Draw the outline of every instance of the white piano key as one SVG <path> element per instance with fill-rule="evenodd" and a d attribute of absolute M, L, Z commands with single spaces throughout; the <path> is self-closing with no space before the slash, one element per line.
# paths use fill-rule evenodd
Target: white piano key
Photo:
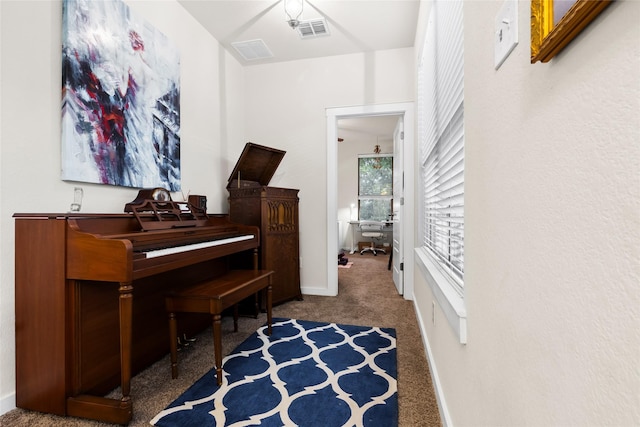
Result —
<path fill-rule="evenodd" d="M 217 246 L 232 243 L 253 239 L 255 235 L 244 235 L 230 238 L 209 241 L 186 245 L 154 250 L 145 252 L 147 258 L 151 258 L 168 255 L 205 248 Z"/>

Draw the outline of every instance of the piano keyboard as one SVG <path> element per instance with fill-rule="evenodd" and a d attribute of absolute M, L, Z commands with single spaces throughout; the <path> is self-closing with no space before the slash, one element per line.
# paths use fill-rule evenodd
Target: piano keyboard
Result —
<path fill-rule="evenodd" d="M 147 258 L 151 258 L 179 253 L 194 250 L 243 241 L 253 239 L 255 235 L 244 235 L 235 237 L 215 240 L 186 245 L 154 250 L 145 252 Z"/>

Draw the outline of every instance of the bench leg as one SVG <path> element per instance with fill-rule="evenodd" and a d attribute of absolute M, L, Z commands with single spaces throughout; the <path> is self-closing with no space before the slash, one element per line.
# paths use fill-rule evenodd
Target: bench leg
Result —
<path fill-rule="evenodd" d="M 239 313 L 238 304 L 236 304 L 235 303 L 233 312 L 234 328 L 234 332 L 237 332 L 238 330 L 238 323 Z"/>
<path fill-rule="evenodd" d="M 260 309 L 259 294 L 257 293 L 253 296 L 254 302 L 253 300 L 254 318 L 256 318 L 257 319 L 259 315 L 261 308 Z"/>
<path fill-rule="evenodd" d="M 272 332 L 272 276 L 270 275 L 268 279 L 269 283 L 268 287 L 267 288 L 267 303 L 267 313 L 268 331 L 268 335 L 270 336 Z"/>
<path fill-rule="evenodd" d="M 214 347 L 215 361 L 217 382 L 218 386 L 222 384 L 222 354 L 221 325 L 221 314 L 213 314 L 213 323 Z"/>
<path fill-rule="evenodd" d="M 169 324 L 170 348 L 171 370 L 172 378 L 174 379 L 178 377 L 177 358 L 177 322 L 175 313 L 171 312 L 173 313 L 169 313 Z"/>

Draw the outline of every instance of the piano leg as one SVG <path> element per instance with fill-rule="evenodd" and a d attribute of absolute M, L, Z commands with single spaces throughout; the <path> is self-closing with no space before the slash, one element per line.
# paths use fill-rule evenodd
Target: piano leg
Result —
<path fill-rule="evenodd" d="M 178 375 L 177 360 L 177 323 L 176 316 L 174 312 L 170 312 L 169 315 L 170 344 L 171 370 L 172 379 L 176 379 Z"/>
<path fill-rule="evenodd" d="M 131 369 L 132 338 L 133 295 L 132 294 L 133 288 L 130 283 L 121 283 L 119 290 L 120 294 L 119 304 L 120 314 L 120 344 L 121 376 L 122 402 L 125 403 L 131 401 L 130 392 L 131 376 L 132 368 Z"/>
<path fill-rule="evenodd" d="M 271 336 L 272 332 L 272 275 L 270 275 L 268 279 L 268 285 L 266 291 L 267 316 L 268 330 L 267 335 Z"/>
<path fill-rule="evenodd" d="M 127 424 L 131 421 L 133 414 L 133 403 L 130 395 L 131 373 L 132 336 L 133 290 L 131 282 L 120 283 L 119 293 L 120 362 L 121 366 L 121 384 L 122 396 L 120 400 L 97 396 L 82 394 L 68 397 L 66 404 L 66 415 L 103 421 L 118 424 Z"/>

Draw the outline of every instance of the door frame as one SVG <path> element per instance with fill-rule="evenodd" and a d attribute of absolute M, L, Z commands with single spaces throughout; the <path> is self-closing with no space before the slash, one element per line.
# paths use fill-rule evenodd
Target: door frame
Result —
<path fill-rule="evenodd" d="M 396 123 L 393 133 L 394 158 L 393 167 L 393 200 L 392 213 L 393 225 L 391 253 L 394 257 L 389 263 L 392 273 L 393 282 L 400 295 L 404 295 L 404 273 L 401 268 L 404 258 L 404 251 L 402 233 L 405 218 L 404 199 L 404 115 Z M 397 154 L 402 154 L 402 158 L 396 160 Z M 395 183 L 399 184 L 397 189 Z"/>
<path fill-rule="evenodd" d="M 404 145 L 404 211 L 403 232 L 401 237 L 405 259 L 402 260 L 404 267 L 404 299 L 413 300 L 413 272 L 414 226 L 414 161 L 414 103 L 392 103 L 390 104 L 364 105 L 359 106 L 331 108 L 326 108 L 327 126 L 327 188 L 326 192 L 327 202 L 327 283 L 329 295 L 338 295 L 338 269 L 336 264 L 338 245 L 337 205 L 338 191 L 337 155 L 338 151 L 337 130 L 337 122 L 341 119 L 369 116 L 398 115 L 403 115 L 405 136 Z"/>

